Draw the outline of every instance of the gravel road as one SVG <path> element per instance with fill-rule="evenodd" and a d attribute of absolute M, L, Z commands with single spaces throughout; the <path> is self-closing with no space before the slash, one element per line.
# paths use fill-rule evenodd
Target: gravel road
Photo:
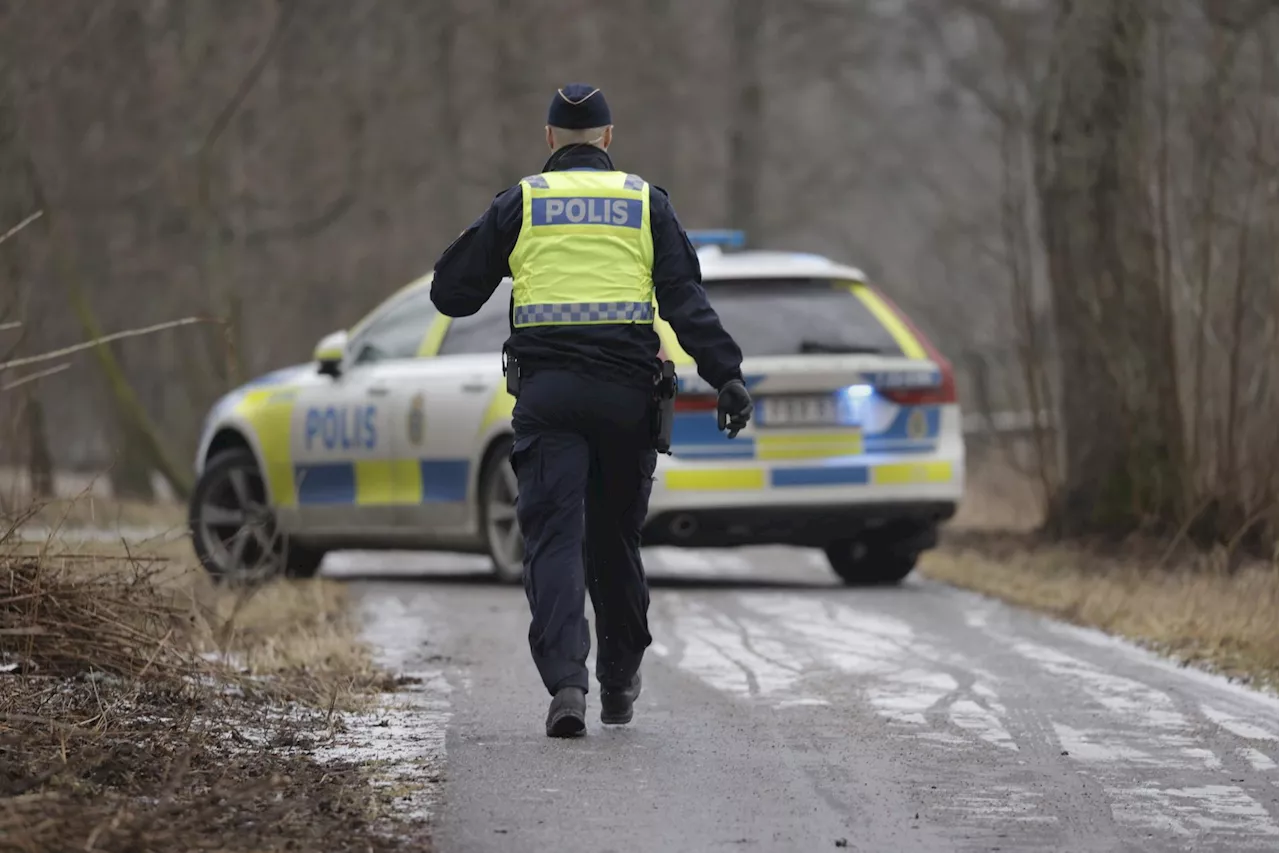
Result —
<path fill-rule="evenodd" d="M 694 552 L 652 548 L 645 559 L 655 583 L 650 625 L 656 642 L 645 662 L 645 685 L 632 726 L 606 729 L 599 725 L 596 694 L 589 695 L 589 736 L 578 741 L 549 741 L 541 730 L 547 699 L 526 652 L 527 611 L 521 590 L 490 585 L 479 558 L 445 555 L 334 555 L 324 574 L 349 579 L 369 618 L 369 636 L 404 671 L 427 671 L 436 687 L 434 736 L 445 778 L 433 810 L 442 851 L 817 851 L 1251 851 L 1277 848 L 1277 700 L 1177 666 L 1122 643 L 914 577 L 900 589 L 850 590 L 836 586 L 819 554 L 787 549 Z"/>

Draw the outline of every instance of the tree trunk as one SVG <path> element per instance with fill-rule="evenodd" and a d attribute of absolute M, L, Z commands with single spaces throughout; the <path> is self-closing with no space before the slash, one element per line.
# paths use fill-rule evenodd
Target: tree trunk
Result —
<path fill-rule="evenodd" d="M 146 445 L 146 440 L 130 417 L 120 410 L 116 416 L 118 443 L 109 476 L 114 497 L 151 502 L 155 497 L 149 451 Z"/>
<path fill-rule="evenodd" d="M 761 64 L 761 52 L 765 14 L 763 0 L 735 0 L 732 4 L 731 39 L 734 93 L 729 144 L 728 184 L 728 220 L 732 227 L 745 231 L 748 239 L 759 239 L 760 215 L 758 190 L 763 172 L 763 139 L 764 127 Z"/>
<path fill-rule="evenodd" d="M 644 32 L 645 41 L 653 55 L 665 57 L 663 62 L 648 62 L 638 83 L 644 88 L 640 101 L 645 115 L 664 116 L 666 120 L 656 134 L 651 130 L 644 135 L 649 142 L 645 157 L 645 175 L 652 184 L 674 189 L 679 186 L 676 178 L 682 132 L 686 127 L 685 117 L 677 113 L 676 104 L 683 103 L 687 93 L 697 88 L 689 85 L 679 70 L 689 61 L 684 54 L 680 31 L 681 21 L 673 12 L 672 0 L 649 0 L 644 5 L 637 4 L 635 11 L 641 19 L 634 24 Z M 640 131 L 628 128 L 628 132 L 639 135 Z"/>
<path fill-rule="evenodd" d="M 49 447 L 43 407 L 39 395 L 35 390 L 28 387 L 25 397 L 23 410 L 27 443 L 27 466 L 31 497 L 35 500 L 46 500 L 54 497 L 54 477 L 52 456 Z"/>
<path fill-rule="evenodd" d="M 145 488 L 150 489 L 150 470 L 158 470 L 181 500 L 189 497 L 194 487 L 194 476 L 174 457 L 159 427 L 151 418 L 125 374 L 119 360 L 109 345 L 99 345 L 93 350 L 109 386 L 118 413 L 123 425 L 120 431 L 124 448 L 130 453 L 136 451 L 145 452 L 145 463 L 132 464 L 132 456 L 125 455 L 118 464 L 135 467 L 144 464 L 148 467 L 148 484 Z M 60 271 L 67 281 L 70 305 L 78 319 L 87 339 L 91 340 L 102 337 L 103 333 L 84 293 L 72 263 L 66 259 Z"/>
<path fill-rule="evenodd" d="M 499 171 L 495 181 L 496 186 L 511 186 L 536 169 L 536 165 L 531 166 L 526 134 L 528 129 L 518 125 L 517 110 L 525 91 L 528 66 L 525 47 L 528 36 L 523 27 L 522 5 L 512 0 L 496 0 L 494 8 L 496 20 L 497 35 L 494 45 L 495 103 L 502 106 L 497 110 L 498 138 L 497 166 Z"/>
<path fill-rule="evenodd" d="M 439 132 L 439 158 L 449 166 L 445 175 L 439 183 L 439 205 L 448 224 L 447 233 L 453 234 L 459 213 L 459 199 L 463 188 L 457 164 L 461 162 L 460 132 L 462 121 L 459 99 L 455 93 L 454 46 L 459 34 L 459 16 L 453 0 L 440 0 L 433 9 L 433 18 L 436 29 L 435 55 L 432 63 L 433 77 L 439 100 L 437 125 Z"/>
<path fill-rule="evenodd" d="M 1061 485 L 1049 503 L 1048 528 L 1059 535 L 1126 534 L 1148 523 L 1173 524 L 1179 519 L 1183 494 L 1183 444 L 1171 312 L 1160 287 L 1153 214 L 1145 171 L 1142 88 L 1146 5 L 1140 0 L 1060 0 L 1057 50 L 1040 106 L 1037 175 L 1048 267 L 1063 371 L 1060 421 L 1064 467 Z"/>

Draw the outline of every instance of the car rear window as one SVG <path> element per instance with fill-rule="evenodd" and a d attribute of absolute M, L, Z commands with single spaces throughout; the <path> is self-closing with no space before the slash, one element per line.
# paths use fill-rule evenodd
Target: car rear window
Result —
<path fill-rule="evenodd" d="M 788 279 L 713 280 L 703 282 L 709 299 L 726 329 L 739 344 L 745 356 L 769 356 L 850 352 L 859 352 L 901 355 L 902 351 L 894 338 L 860 299 L 851 292 L 848 283 L 826 279 Z"/>

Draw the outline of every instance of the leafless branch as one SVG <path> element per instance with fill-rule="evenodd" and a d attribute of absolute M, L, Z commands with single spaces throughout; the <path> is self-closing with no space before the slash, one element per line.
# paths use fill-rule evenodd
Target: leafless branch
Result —
<path fill-rule="evenodd" d="M 206 156 L 230 124 L 259 79 L 275 52 L 296 10 L 296 0 L 282 0 L 276 20 L 271 32 L 259 55 L 250 67 L 236 90 L 212 123 L 199 149 L 202 156 Z"/>
<path fill-rule="evenodd" d="M 118 340 L 143 336 L 166 330 L 185 326 L 215 322 L 207 318 L 195 317 L 189 317 L 181 319 L 130 330 L 113 333 L 71 346 L 42 354 L 15 359 L 5 362 L 0 362 L 0 371 L 61 358 Z"/>
<path fill-rule="evenodd" d="M 0 392 L 9 391 L 15 388 L 64 371 L 71 367 L 71 363 L 67 362 L 59 365 L 29 374 L 23 376 L 4 384 L 0 384 Z"/>
<path fill-rule="evenodd" d="M 25 228 L 40 218 L 43 214 L 43 209 L 30 215 L 1 235 L 0 236 L 0 244 L 2 244 L 17 234 Z"/>

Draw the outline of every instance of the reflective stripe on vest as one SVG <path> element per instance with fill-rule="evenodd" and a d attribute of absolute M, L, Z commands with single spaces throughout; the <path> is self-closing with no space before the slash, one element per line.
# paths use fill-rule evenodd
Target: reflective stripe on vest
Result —
<path fill-rule="evenodd" d="M 652 269 L 653 255 L 648 184 L 638 177 L 621 172 L 574 170 L 537 175 L 521 180 L 523 203 L 521 232 L 509 259 L 513 282 L 513 324 L 516 328 L 542 325 L 652 323 L 654 319 Z"/>

